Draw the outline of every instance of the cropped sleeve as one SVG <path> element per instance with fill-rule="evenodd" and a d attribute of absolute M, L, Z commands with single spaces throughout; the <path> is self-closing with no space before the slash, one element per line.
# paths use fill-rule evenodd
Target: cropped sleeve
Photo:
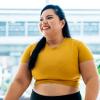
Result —
<path fill-rule="evenodd" d="M 79 62 L 85 62 L 83 61 L 93 60 L 93 55 L 91 51 L 87 46 L 87 45 L 82 42 L 79 42 L 78 47 L 78 54 Z"/>
<path fill-rule="evenodd" d="M 20 63 L 27 63 L 29 60 L 32 52 L 35 47 L 35 44 L 31 44 L 27 46 L 22 54 L 20 59 Z"/>

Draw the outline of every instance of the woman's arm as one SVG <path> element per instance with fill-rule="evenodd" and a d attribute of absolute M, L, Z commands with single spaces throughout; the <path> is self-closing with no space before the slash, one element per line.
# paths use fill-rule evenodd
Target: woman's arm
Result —
<path fill-rule="evenodd" d="M 28 69 L 28 65 L 26 64 L 20 64 L 19 70 L 18 71 L 9 89 L 8 88 L 8 92 L 7 92 L 5 97 L 4 100 L 18 100 L 23 93 L 28 87 L 32 79 L 31 73 Z"/>
<path fill-rule="evenodd" d="M 99 78 L 97 72 L 96 67 L 93 60 L 88 60 L 90 61 L 86 61 L 82 63 L 80 63 L 80 71 L 82 75 L 82 77 L 86 85 L 86 89 L 85 100 L 96 100 L 97 96 L 98 96 L 99 86 Z"/>

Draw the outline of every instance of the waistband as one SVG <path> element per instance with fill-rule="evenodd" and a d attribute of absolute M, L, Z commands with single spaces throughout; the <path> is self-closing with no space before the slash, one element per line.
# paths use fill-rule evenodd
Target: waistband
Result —
<path fill-rule="evenodd" d="M 81 96 L 80 91 L 72 94 L 63 95 L 57 96 L 49 96 L 43 95 L 38 93 L 33 90 L 32 91 L 31 95 L 30 100 L 82 100 Z"/>

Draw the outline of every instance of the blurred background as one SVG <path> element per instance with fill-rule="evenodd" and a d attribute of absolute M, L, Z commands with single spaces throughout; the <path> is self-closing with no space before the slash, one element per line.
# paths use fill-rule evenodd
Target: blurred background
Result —
<path fill-rule="evenodd" d="M 18 68 L 20 57 L 23 51 L 29 43 L 35 42 L 39 40 L 41 37 L 42 36 L 38 28 L 39 19 L 40 12 L 43 7 L 48 4 L 56 4 L 63 8 L 64 11 L 67 19 L 70 31 L 70 35 L 71 34 L 73 38 L 76 38 L 85 42 L 89 47 L 92 50 L 94 58 L 95 58 L 96 66 L 99 75 L 100 73 L 100 5 L 99 7 L 100 1 L 98 0 L 0 0 L 0 100 L 3 100 L 3 98 L 9 86 L 15 75 Z M 34 79 L 32 82 L 32 83 L 20 99 L 23 100 L 29 100 L 29 97 L 32 90 L 31 89 L 33 82 L 34 84 Z M 84 97 L 85 92 L 84 89 L 85 87 L 83 82 L 81 79 L 80 83 L 81 83 L 80 87 L 82 96 Z M 98 100 L 100 100 L 100 98 L 98 95 Z"/>

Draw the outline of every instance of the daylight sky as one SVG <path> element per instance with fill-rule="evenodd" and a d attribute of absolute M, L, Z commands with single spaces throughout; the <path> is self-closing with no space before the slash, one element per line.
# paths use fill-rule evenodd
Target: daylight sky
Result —
<path fill-rule="evenodd" d="M 57 4 L 61 6 L 66 9 L 100 9 L 100 0 L 4 0 L 0 0 L 0 9 L 5 8 L 10 9 L 14 8 L 15 9 L 29 9 L 40 8 L 44 7 L 46 1 L 48 2 L 49 1 L 49 3 Z"/>

